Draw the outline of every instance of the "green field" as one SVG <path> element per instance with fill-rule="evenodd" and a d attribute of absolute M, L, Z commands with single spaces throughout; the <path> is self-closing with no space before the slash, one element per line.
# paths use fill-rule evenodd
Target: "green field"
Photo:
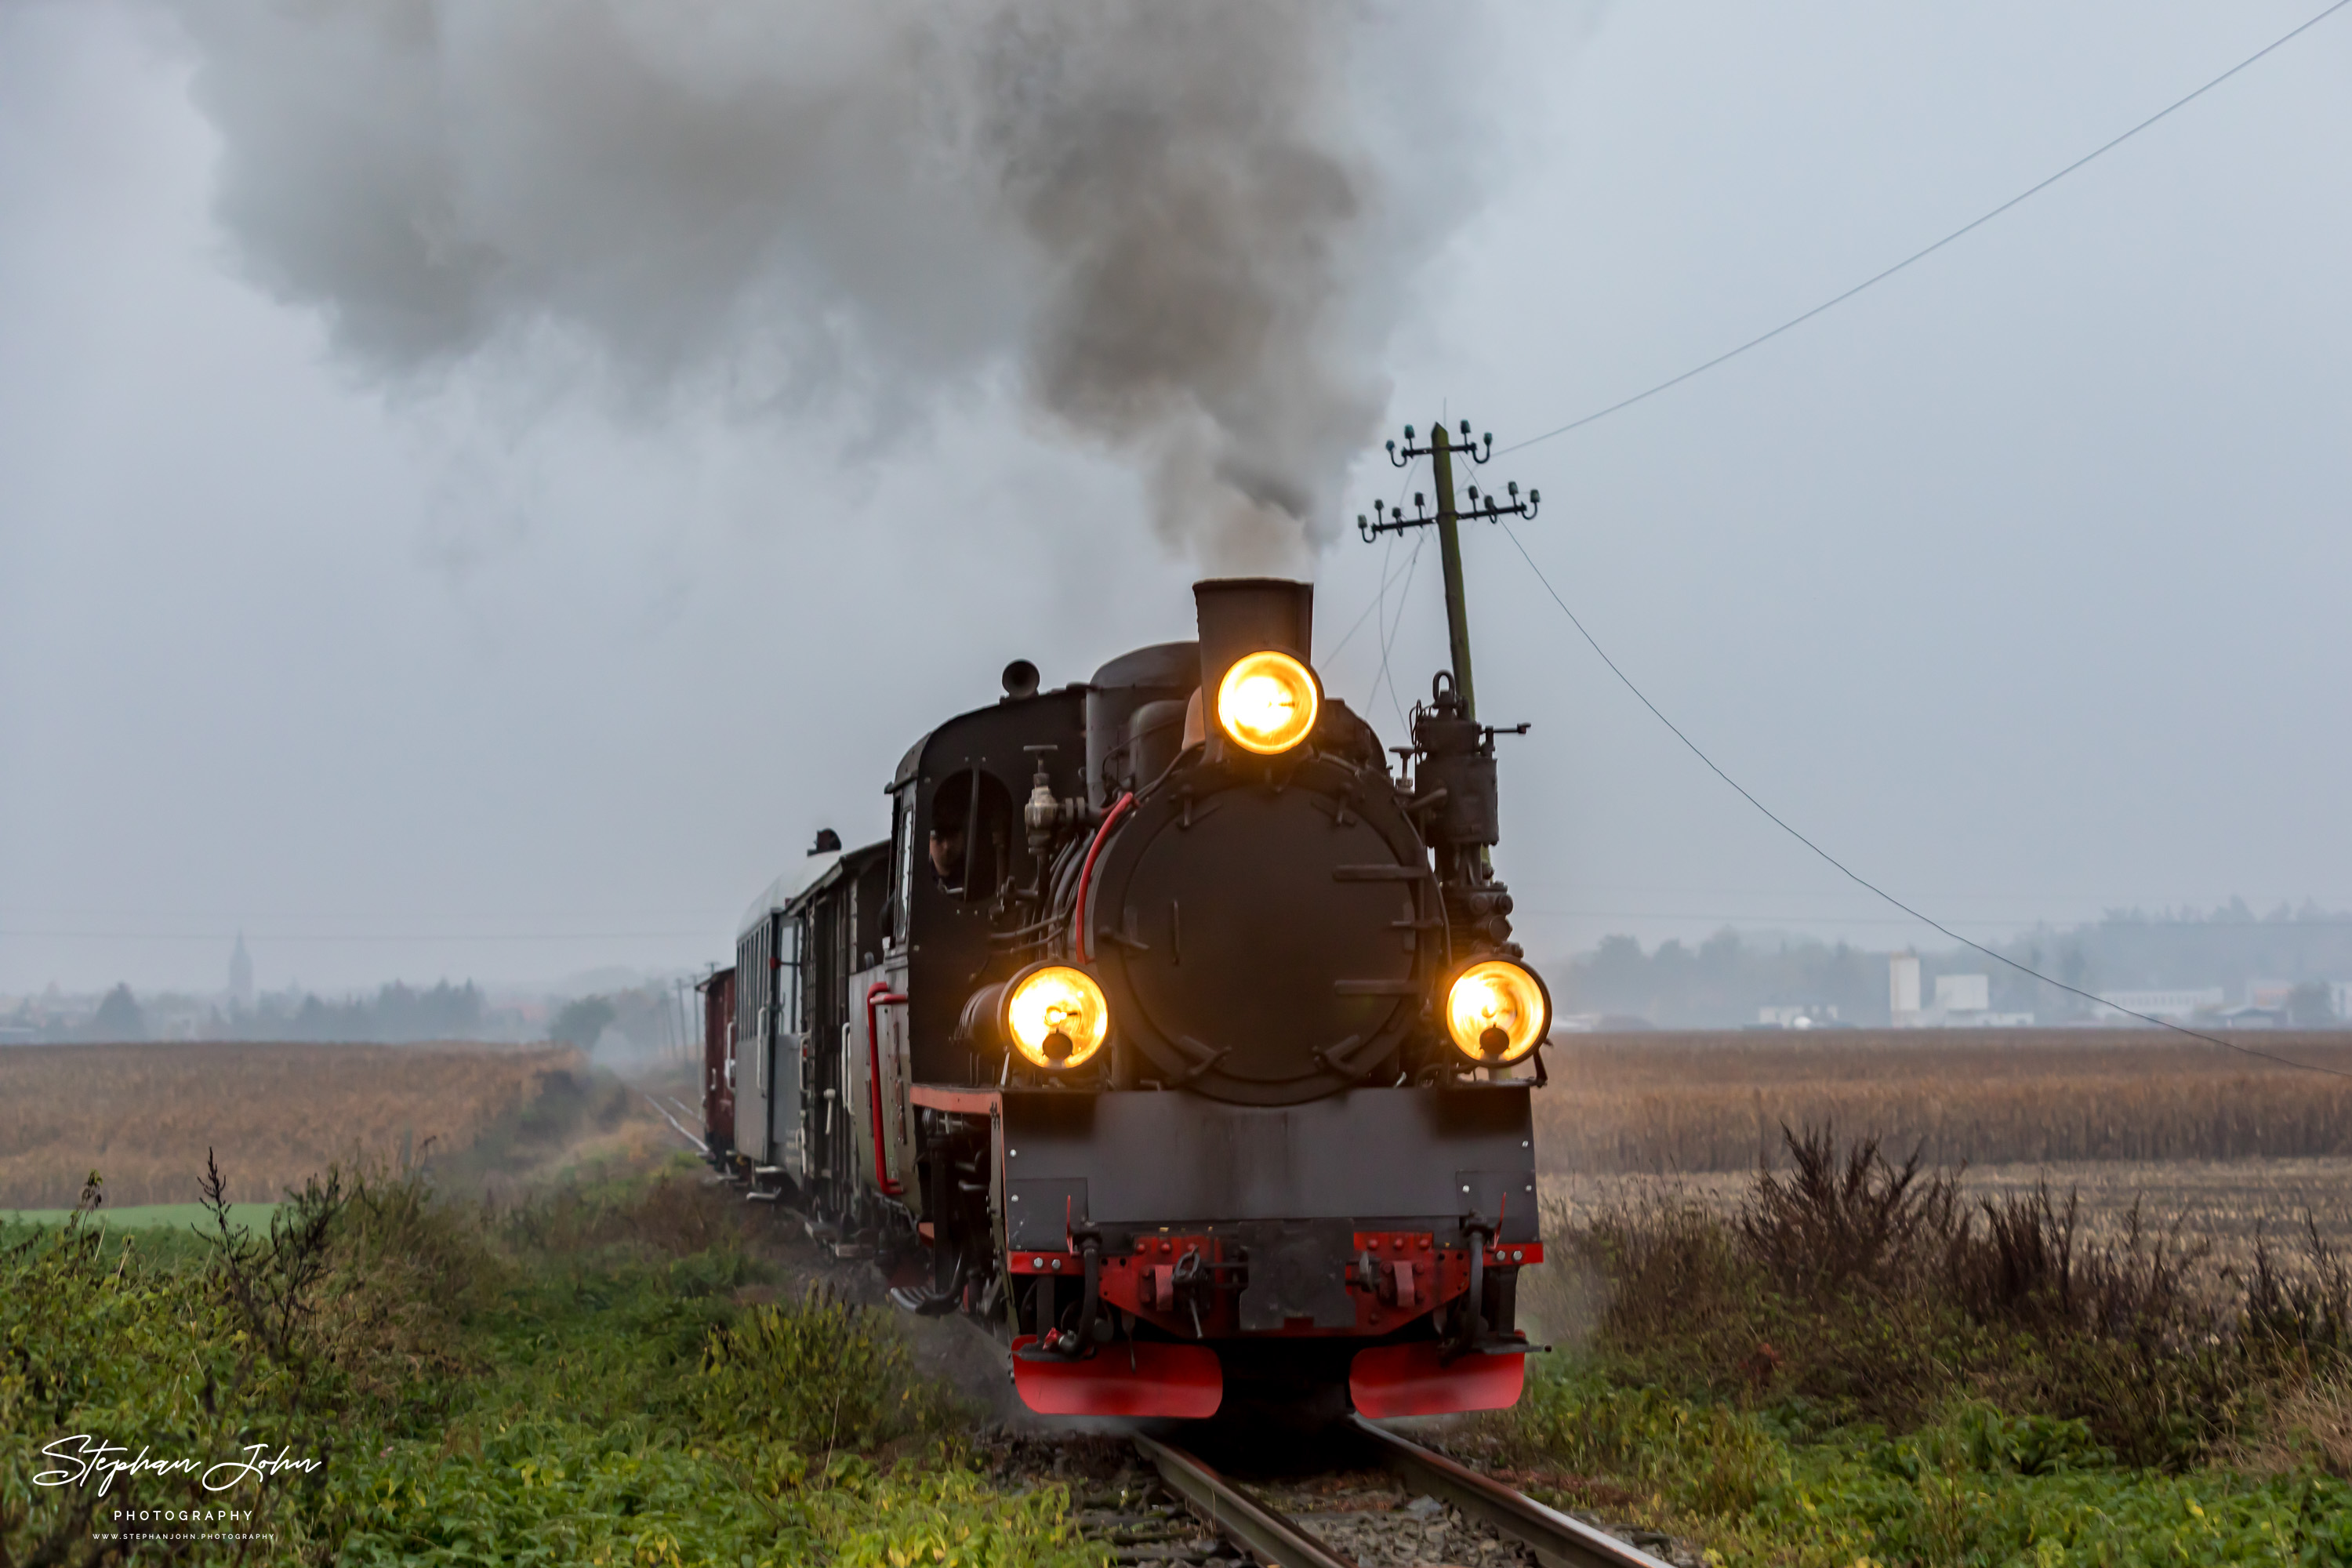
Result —
<path fill-rule="evenodd" d="M 240 1242 L 209 1246 L 184 1229 L 105 1229 L 86 1220 L 18 1229 L 0 1249 L 0 1563 L 174 1562 L 194 1560 L 351 1565 L 593 1563 L 636 1568 L 1106 1568 L 1106 1553 L 1078 1540 L 1062 1486 L 1010 1490 L 994 1483 L 966 1440 L 978 1413 L 914 1371 L 909 1343 L 891 1311 L 862 1311 L 805 1287 L 812 1244 L 782 1237 L 767 1215 L 704 1187 L 691 1162 L 666 1173 L 554 1193 L 499 1215 L 436 1199 L 419 1180 L 362 1180 L 291 1199 Z M 168 1460 L 260 1451 L 311 1468 L 229 1479 L 215 1492 L 201 1473 L 146 1473 L 57 1485 L 34 1479 L 78 1433 Z M 112 1536 L 125 1513 L 147 1533 Z"/>
<path fill-rule="evenodd" d="M 194 1227 L 208 1231 L 213 1227 L 210 1213 L 202 1204 L 190 1203 L 101 1209 L 95 1217 L 110 1228 Z M 0 1210 L 0 1226 L 17 1225 L 46 1226 L 60 1224 L 70 1216 L 72 1209 Z M 264 1203 L 231 1205 L 232 1223 L 258 1230 L 266 1230 L 278 1205 Z"/>

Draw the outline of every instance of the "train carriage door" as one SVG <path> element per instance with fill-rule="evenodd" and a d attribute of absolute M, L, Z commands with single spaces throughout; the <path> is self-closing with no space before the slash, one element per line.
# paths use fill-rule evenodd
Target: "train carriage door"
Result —
<path fill-rule="evenodd" d="M 779 914 L 773 918 L 773 1026 L 771 1031 L 770 1111 L 771 1162 L 800 1180 L 807 1174 L 801 1109 L 803 1094 L 801 923 L 793 915 Z"/>
<path fill-rule="evenodd" d="M 857 1035 L 862 1026 L 859 1002 L 850 994 L 856 966 L 854 949 L 855 936 L 854 882 L 845 879 L 835 889 L 828 905 L 828 959 L 832 979 L 829 1000 L 835 1002 L 825 1037 L 833 1046 L 835 1083 L 841 1112 L 835 1122 L 835 1138 L 830 1166 L 842 1188 L 845 1201 L 854 1194 L 863 1165 L 862 1150 L 866 1129 L 866 1083 Z"/>
<path fill-rule="evenodd" d="M 734 1136 L 733 1031 L 734 967 L 714 972 L 698 988 L 702 1005 L 703 1107 L 706 1147 L 716 1159 L 732 1152 Z"/>
<path fill-rule="evenodd" d="M 736 1151 L 756 1165 L 769 1164 L 769 1090 L 773 975 L 768 961 L 775 922 L 765 919 L 747 931 L 738 943 L 737 999 L 734 1036 L 734 1111 L 732 1139 Z"/>
<path fill-rule="evenodd" d="M 822 1187 L 844 1181 L 848 1173 L 839 1156 L 848 1107 L 842 1104 L 838 1037 L 842 1017 L 839 994 L 842 976 L 835 949 L 839 919 L 836 900 L 826 892 L 808 903 L 801 933 L 800 1060 L 804 1075 L 800 1089 L 805 1138 L 805 1167 L 811 1183 Z"/>

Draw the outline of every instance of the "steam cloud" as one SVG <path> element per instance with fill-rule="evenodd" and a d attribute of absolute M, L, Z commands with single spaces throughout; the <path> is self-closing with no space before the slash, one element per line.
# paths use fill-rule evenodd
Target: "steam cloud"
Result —
<path fill-rule="evenodd" d="M 373 374 L 394 381 L 550 340 L 587 343 L 630 390 L 651 395 L 704 377 L 752 399 L 836 389 L 877 407 L 916 404 L 1013 367 L 1024 395 L 1056 426 L 1141 464 L 1164 538 L 1223 570 L 1297 566 L 1338 517 L 1339 484 L 1386 399 L 1378 365 L 1401 276 L 1426 249 L 1408 241 L 1358 78 L 1368 41 L 1420 51 L 1419 83 L 1436 81 L 1425 26 L 1334 0 L 867 0 L 829 5 L 675 0 L 175 0 L 195 55 L 194 97 L 223 139 L 217 209 L 252 276 L 278 297 L 324 310 L 340 351 Z"/>

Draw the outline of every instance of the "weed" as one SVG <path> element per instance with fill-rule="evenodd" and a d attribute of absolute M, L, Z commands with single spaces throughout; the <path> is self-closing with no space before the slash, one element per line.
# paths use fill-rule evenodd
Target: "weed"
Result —
<path fill-rule="evenodd" d="M 1721 1405 L 1686 1402 L 1655 1387 L 1624 1388 L 1589 1376 L 1538 1378 L 1528 1388 L 1516 1415 L 1522 1440 L 1548 1458 L 1576 1471 L 1607 1475 L 1630 1483 L 1639 1491 L 1670 1497 L 1681 1507 L 1707 1514 L 1738 1513 L 1752 1508 L 1781 1465 L 1777 1446 L 1756 1417 Z"/>
<path fill-rule="evenodd" d="M 1077 1538 L 1058 1489 L 1010 1498 L 959 1460 L 946 1397 L 916 1379 L 891 1322 L 819 1294 L 746 1313 L 734 1303 L 747 1279 L 767 1276 L 716 1219 L 711 1248 L 681 1252 L 632 1230 L 679 1218 L 680 1188 L 612 1183 L 557 1202 L 597 1242 L 576 1250 L 520 1241 L 572 1224 L 468 1210 L 434 1197 L 417 1172 L 336 1171 L 291 1196 L 263 1237 L 216 1215 L 210 1247 L 194 1258 L 106 1237 L 94 1182 L 79 1212 L 0 1244 L 0 1566 L 182 1559 L 366 1564 L 548 1561 L 652 1563 L 945 1565 L 1098 1568 L 1101 1553 Z M 226 1458 L 255 1443 L 326 1460 L 315 1476 L 208 1493 L 189 1475 L 117 1477 L 110 1487 L 34 1485 L 48 1447 L 78 1433 L 176 1457 Z M 247 1508 L 263 1542 L 128 1546 L 92 1536 L 100 1509 L 180 1510 Z"/>
<path fill-rule="evenodd" d="M 271 1215 L 266 1238 L 257 1242 L 247 1228 L 232 1222 L 226 1181 L 210 1149 L 199 1190 L 215 1228 L 210 1237 L 218 1278 L 250 1333 L 267 1353 L 286 1363 L 299 1361 L 297 1334 L 315 1307 L 315 1289 L 329 1269 L 329 1237 L 346 1203 L 340 1171 L 331 1168 L 324 1182 L 314 1176 Z"/>
<path fill-rule="evenodd" d="M 2208 1267 L 2202 1247 L 2133 1211 L 2115 1239 L 2086 1239 L 2074 1199 L 2047 1187 L 1967 1205 L 1953 1174 L 1926 1170 L 1918 1154 L 1896 1163 L 1868 1138 L 1840 1150 L 1828 1133 L 1783 1131 L 1785 1171 L 1759 1170 L 1740 1210 L 1727 1221 L 1692 1205 L 1660 1204 L 1596 1215 L 1560 1238 L 1560 1256 L 1597 1270 L 1610 1285 L 1594 1343 L 1631 1381 L 1654 1381 L 1685 1394 L 1803 1410 L 1813 1424 L 1868 1422 L 1908 1431 L 1971 1397 L 2069 1423 L 2131 1463 L 2183 1468 L 2242 1440 L 2284 1384 L 2347 1360 L 2347 1271 L 2310 1228 L 2314 1262 L 2295 1271 L 2265 1260 L 2232 1292 L 2232 1276 Z"/>
<path fill-rule="evenodd" d="M 2252 1265 L 2244 1280 L 2246 1332 L 2249 1339 L 2296 1362 L 2352 1357 L 2352 1267 L 2321 1233 L 2315 1215 L 2306 1210 L 2304 1219 L 2304 1268 L 2291 1270 L 2284 1267 L 2264 1233 L 2257 1232 Z"/>
<path fill-rule="evenodd" d="M 1790 1167 L 1786 1175 L 1762 1171 L 1737 1226 L 1747 1252 L 1784 1288 L 1821 1295 L 1858 1280 L 1899 1289 L 1913 1284 L 1920 1268 L 1955 1234 L 1959 1201 L 1957 1177 L 1937 1172 L 1922 1179 L 1920 1151 L 1916 1150 L 1898 1167 L 1885 1159 L 1874 1136 L 1856 1142 L 1840 1159 L 1832 1131 L 1826 1128 L 1799 1135 L 1782 1129 Z"/>
<path fill-rule="evenodd" d="M 1979 1402 L 1960 1402 L 1937 1419 L 1898 1437 L 1864 1425 L 1794 1437 L 1765 1414 L 1614 1384 L 1605 1368 L 1590 1363 L 1538 1370 L 1497 1440 L 1502 1458 L 1538 1468 L 1519 1470 L 1540 1495 L 1608 1497 L 1610 1511 L 1704 1542 L 1713 1563 L 1847 1568 L 1857 1563 L 1940 1564 L 2095 1564 L 2181 1563 L 2352 1564 L 2352 1486 L 2306 1472 L 2262 1478 L 2210 1469 L 2182 1476 L 2118 1467 L 2082 1424 L 2037 1415 L 2013 1416 Z M 1585 1473 L 1569 1478 L 1543 1467 L 1558 1463 Z"/>
<path fill-rule="evenodd" d="M 708 1430 L 740 1428 L 818 1458 L 820 1468 L 839 1448 L 870 1451 L 922 1426 L 934 1407 L 918 1399 L 908 1347 L 896 1324 L 869 1310 L 842 1302 L 814 1284 L 799 1302 L 759 1305 L 711 1332 L 706 1346 L 694 1401 Z"/>

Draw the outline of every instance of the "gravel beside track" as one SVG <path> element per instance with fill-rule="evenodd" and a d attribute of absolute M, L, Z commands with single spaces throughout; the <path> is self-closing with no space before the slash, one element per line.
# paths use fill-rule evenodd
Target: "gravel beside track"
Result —
<path fill-rule="evenodd" d="M 1430 1467 L 1465 1466 L 1388 1433 L 1386 1444 L 1341 1427 L 1295 1444 L 1278 1467 L 1225 1451 L 1214 1433 L 1183 1432 L 1184 1446 L 1112 1434 L 1005 1436 L 997 1443 L 997 1475 L 1007 1483 L 1058 1481 L 1069 1488 L 1079 1529 L 1108 1549 L 1114 1563 L 1143 1568 L 1230 1568 L 1273 1562 L 1292 1568 L 1697 1568 L 1699 1548 L 1652 1531 L 1615 1525 L 1580 1511 L 1557 1512 L 1488 1478 L 1470 1474 L 1446 1484 Z M 1225 1522 L 1243 1511 L 1262 1514 L 1307 1538 L 1305 1552 L 1270 1542 L 1253 1550 L 1250 1528 Z M 1229 1472 L 1199 1455 L 1204 1451 L 1234 1465 Z M 1430 1492 L 1451 1489 L 1467 1508 Z"/>

